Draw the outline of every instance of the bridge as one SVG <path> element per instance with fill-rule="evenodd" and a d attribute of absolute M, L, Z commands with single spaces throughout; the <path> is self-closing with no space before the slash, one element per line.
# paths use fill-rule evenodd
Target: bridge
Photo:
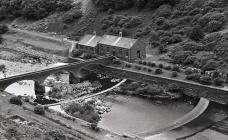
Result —
<path fill-rule="evenodd" d="M 100 56 L 100 57 L 92 59 L 90 59 L 86 61 L 81 61 L 65 64 L 67 65 L 57 66 L 52 68 L 42 69 L 44 70 L 39 70 L 32 72 L 25 73 L 8 77 L 6 78 L 0 79 L 0 91 L 4 91 L 8 86 L 18 81 L 27 80 L 32 80 L 36 82 L 34 83 L 42 84 L 48 76 L 59 72 L 66 71 L 70 73 L 70 76 L 75 78 L 80 77 L 80 70 L 85 67 L 89 65 L 105 65 L 111 63 L 113 59 L 113 56 Z"/>

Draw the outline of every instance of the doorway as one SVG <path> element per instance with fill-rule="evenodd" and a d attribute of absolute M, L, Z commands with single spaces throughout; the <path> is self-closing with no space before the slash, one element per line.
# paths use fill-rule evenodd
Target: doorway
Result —
<path fill-rule="evenodd" d="M 141 52 L 139 51 L 137 51 L 137 58 L 141 58 Z"/>

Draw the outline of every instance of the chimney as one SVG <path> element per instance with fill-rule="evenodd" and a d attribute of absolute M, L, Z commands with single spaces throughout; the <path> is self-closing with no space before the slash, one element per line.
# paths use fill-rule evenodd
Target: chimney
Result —
<path fill-rule="evenodd" d="M 93 35 L 96 36 L 96 31 L 93 31 Z"/>
<path fill-rule="evenodd" d="M 119 37 L 122 37 L 122 32 L 119 32 Z"/>

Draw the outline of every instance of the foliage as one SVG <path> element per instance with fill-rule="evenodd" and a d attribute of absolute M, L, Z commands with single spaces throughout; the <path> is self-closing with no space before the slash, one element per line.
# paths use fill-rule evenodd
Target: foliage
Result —
<path fill-rule="evenodd" d="M 11 104 L 20 105 L 24 104 L 23 103 L 20 97 L 16 96 L 12 97 L 11 97 L 9 101 Z"/>
<path fill-rule="evenodd" d="M 202 27 L 203 27 L 209 23 L 210 22 L 214 20 L 215 21 L 220 21 L 221 23 L 225 23 L 228 19 L 224 13 L 220 13 L 216 11 L 217 12 L 210 12 L 206 14 L 200 18 L 199 18 L 198 22 L 201 26 Z"/>
<path fill-rule="evenodd" d="M 189 38 L 195 41 L 199 41 L 203 39 L 204 38 L 204 34 L 200 26 L 197 26 L 193 27 L 189 35 Z"/>
<path fill-rule="evenodd" d="M 0 71 L 4 71 L 6 68 L 5 64 L 0 64 Z"/>
<path fill-rule="evenodd" d="M 171 7 L 170 5 L 166 4 L 167 5 L 162 5 L 158 8 L 157 8 L 156 12 L 157 10 L 157 15 L 160 17 L 169 17 L 170 16 L 172 12 Z"/>
<path fill-rule="evenodd" d="M 174 77 L 172 78 L 178 77 L 178 73 L 175 71 L 173 71 L 171 75 L 171 77 Z"/>
<path fill-rule="evenodd" d="M 99 115 L 96 111 L 93 104 L 86 103 L 82 104 L 77 103 L 73 103 L 69 105 L 65 108 L 65 110 L 66 112 L 73 115 L 73 116 L 78 117 L 91 123 L 93 123 L 97 124 L 100 119 Z"/>
<path fill-rule="evenodd" d="M 66 140 L 67 139 L 63 132 L 59 130 L 52 130 L 48 132 L 47 132 L 46 136 L 47 135 L 53 139 L 58 140 Z"/>
<path fill-rule="evenodd" d="M 191 74 L 186 76 L 186 80 L 191 80 L 197 82 L 199 82 L 201 77 L 201 74 L 197 73 L 193 73 L 195 74 Z"/>
<path fill-rule="evenodd" d="M 5 34 L 8 30 L 8 26 L 4 24 L 0 24 L 0 34 Z"/>
<path fill-rule="evenodd" d="M 212 79 L 208 76 L 202 76 L 200 79 L 200 83 L 206 85 L 211 85 L 212 83 Z"/>
<path fill-rule="evenodd" d="M 216 86 L 222 86 L 224 82 L 224 80 L 222 78 L 218 77 L 213 80 L 215 81 L 213 81 Z"/>
<path fill-rule="evenodd" d="M 14 18 L 22 16 L 27 18 L 30 19 L 40 19 L 45 17 L 54 12 L 59 11 L 67 11 L 72 8 L 72 1 L 70 0 L 28 0 L 4 0 L 0 1 L 0 9 L 1 19 L 8 18 Z"/>
<path fill-rule="evenodd" d="M 150 3 L 149 3 L 153 10 L 154 9 L 155 9 L 161 6 L 161 5 L 168 4 L 172 6 L 173 6 L 178 3 L 178 0 L 151 0 Z"/>
<path fill-rule="evenodd" d="M 159 64 L 158 67 L 162 69 L 164 66 L 163 64 Z"/>
<path fill-rule="evenodd" d="M 108 0 L 93 0 L 93 1 L 98 8 L 99 6 L 101 10 L 107 10 L 111 8 L 117 10 L 125 9 L 128 8 L 132 7 L 134 3 L 133 4 L 133 0 L 110 0 L 112 1 Z"/>
<path fill-rule="evenodd" d="M 157 68 L 156 70 L 155 68 L 155 74 L 162 74 L 163 73 L 162 69 Z"/>
<path fill-rule="evenodd" d="M 214 61 L 208 61 L 202 68 L 203 71 L 210 71 L 215 70 L 218 66 L 218 64 Z"/>
<path fill-rule="evenodd" d="M 209 22 L 206 26 L 206 31 L 211 32 L 215 32 L 219 30 L 223 27 L 223 23 L 219 21 L 217 21 L 213 20 Z"/>
<path fill-rule="evenodd" d="M 81 11 L 77 9 L 72 9 L 74 10 L 71 10 L 67 12 L 63 15 L 62 19 L 64 23 L 70 23 L 79 18 L 82 17 L 82 12 Z"/>
<path fill-rule="evenodd" d="M 37 105 L 39 106 L 35 106 L 34 109 L 34 113 L 40 115 L 44 115 L 45 114 L 45 110 L 44 107 Z"/>
<path fill-rule="evenodd" d="M 176 65 L 174 65 L 172 69 L 172 71 L 180 72 L 180 67 Z"/>
<path fill-rule="evenodd" d="M 77 57 L 81 56 L 83 52 L 79 50 L 75 50 L 75 48 L 72 52 L 72 57 Z"/>

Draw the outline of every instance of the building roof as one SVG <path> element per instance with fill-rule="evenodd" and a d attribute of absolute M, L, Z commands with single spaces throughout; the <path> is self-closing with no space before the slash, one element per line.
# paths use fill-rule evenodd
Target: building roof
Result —
<path fill-rule="evenodd" d="M 99 43 L 107 45 L 119 47 L 129 49 L 136 43 L 137 39 L 122 37 L 110 35 L 104 35 L 100 41 Z"/>
<path fill-rule="evenodd" d="M 92 35 L 88 34 L 89 35 L 85 35 L 78 43 L 78 44 L 92 47 L 96 47 L 98 43 L 102 38 L 101 36 Z"/>

